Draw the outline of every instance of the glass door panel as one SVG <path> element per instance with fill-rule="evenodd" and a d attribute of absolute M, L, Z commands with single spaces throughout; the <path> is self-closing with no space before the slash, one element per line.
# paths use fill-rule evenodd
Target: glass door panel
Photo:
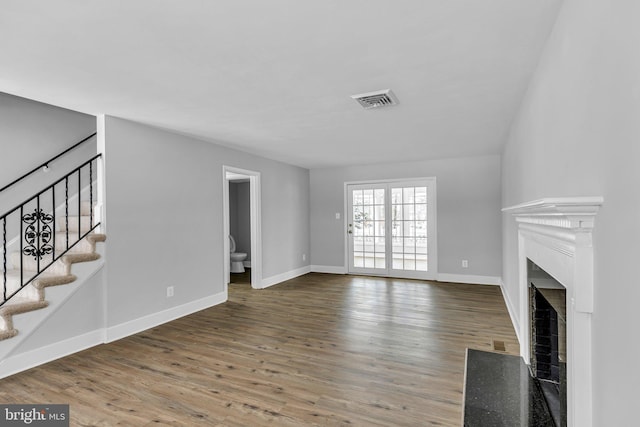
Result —
<path fill-rule="evenodd" d="M 409 183 L 393 183 L 391 187 L 391 209 L 393 213 L 392 224 L 392 235 L 393 243 L 391 252 L 392 256 L 392 270 L 399 270 L 399 272 L 392 271 L 392 275 L 398 275 L 400 271 L 427 272 L 429 268 L 428 264 L 427 233 L 427 185 L 416 185 Z"/>
<path fill-rule="evenodd" d="M 373 185 L 356 185 L 348 187 L 348 206 L 349 272 L 381 275 L 387 274 L 386 247 L 386 223 L 385 212 L 386 188 Z"/>

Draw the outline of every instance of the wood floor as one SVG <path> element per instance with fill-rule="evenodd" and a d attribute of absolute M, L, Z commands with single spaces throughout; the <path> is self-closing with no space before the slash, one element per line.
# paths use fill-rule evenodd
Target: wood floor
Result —
<path fill-rule="evenodd" d="M 0 401 L 7 403 L 70 403 L 71 426 L 135 426 L 158 425 L 187 426 L 301 426 L 305 425 L 338 426 L 460 426 L 465 348 L 492 350 L 492 340 L 504 341 L 507 353 L 518 354 L 518 346 L 499 287 L 311 273 L 264 290 L 252 290 L 247 283 L 231 283 L 228 302 L 107 345 L 101 345 L 0 381 Z"/>

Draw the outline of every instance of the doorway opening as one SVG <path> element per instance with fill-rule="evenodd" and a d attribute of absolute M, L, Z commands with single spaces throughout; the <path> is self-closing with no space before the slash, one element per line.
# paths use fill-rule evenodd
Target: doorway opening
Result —
<path fill-rule="evenodd" d="M 436 279 L 437 273 L 436 218 L 436 178 L 415 179 L 345 183 L 345 200 L 347 224 L 346 235 L 346 263 L 349 273 L 419 279 Z"/>
<path fill-rule="evenodd" d="M 245 283 L 250 280 L 252 288 L 261 288 L 262 274 L 261 234 L 261 220 L 260 173 L 230 166 L 223 166 L 223 198 L 224 274 L 225 291 L 228 291 L 228 285 L 232 282 L 231 275 Z M 235 253 L 246 253 L 246 257 L 234 257 L 234 264 L 232 268 L 231 249 L 235 243 Z"/>

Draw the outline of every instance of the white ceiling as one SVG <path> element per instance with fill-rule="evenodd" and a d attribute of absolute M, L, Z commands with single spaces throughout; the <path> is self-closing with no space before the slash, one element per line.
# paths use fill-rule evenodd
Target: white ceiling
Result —
<path fill-rule="evenodd" d="M 135 0 L 84 1 L 72 0 L 0 0 L 0 91 L 88 113 L 112 115 L 157 126 L 308 168 L 392 162 L 499 153 L 562 0 Z M 389 88 L 399 97 L 400 105 L 376 110 L 365 110 L 349 95 Z"/>

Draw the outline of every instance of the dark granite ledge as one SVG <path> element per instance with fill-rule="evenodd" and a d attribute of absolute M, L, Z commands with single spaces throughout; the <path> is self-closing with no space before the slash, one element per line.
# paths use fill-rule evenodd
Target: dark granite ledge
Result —
<path fill-rule="evenodd" d="M 550 415 L 545 399 L 539 386 L 531 375 L 527 366 L 520 357 L 471 349 L 467 349 L 467 355 L 465 377 L 464 414 L 464 427 L 554 427 L 554 423 Z"/>

